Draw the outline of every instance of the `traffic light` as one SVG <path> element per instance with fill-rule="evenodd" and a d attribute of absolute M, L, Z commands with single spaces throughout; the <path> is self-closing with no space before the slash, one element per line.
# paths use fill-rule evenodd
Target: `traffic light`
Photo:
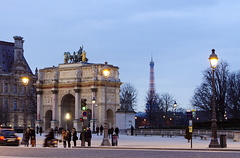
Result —
<path fill-rule="evenodd" d="M 79 119 L 81 123 L 82 122 L 84 121 L 82 117 Z"/>
<path fill-rule="evenodd" d="M 85 111 L 87 107 L 85 106 L 87 105 L 86 102 L 88 100 L 84 99 L 81 99 L 81 110 L 84 111 Z"/>

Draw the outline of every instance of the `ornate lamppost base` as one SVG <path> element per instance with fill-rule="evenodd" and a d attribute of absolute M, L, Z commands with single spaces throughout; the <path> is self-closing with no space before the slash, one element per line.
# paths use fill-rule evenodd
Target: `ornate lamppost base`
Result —
<path fill-rule="evenodd" d="M 220 148 L 221 147 L 218 142 L 218 139 L 211 139 L 211 141 L 209 145 L 209 148 Z"/>
<path fill-rule="evenodd" d="M 110 146 L 110 143 L 108 138 L 104 138 L 101 144 L 101 146 Z"/>

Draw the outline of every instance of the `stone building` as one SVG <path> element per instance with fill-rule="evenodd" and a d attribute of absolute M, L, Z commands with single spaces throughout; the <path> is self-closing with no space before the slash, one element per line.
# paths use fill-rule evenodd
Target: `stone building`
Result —
<path fill-rule="evenodd" d="M 70 128 L 75 127 L 79 132 L 82 128 L 82 125 L 97 127 L 104 124 L 105 112 L 105 96 L 106 94 L 107 106 L 107 119 L 109 127 L 116 127 L 116 115 L 115 113 L 119 107 L 119 92 L 121 83 L 119 77 L 119 68 L 115 66 L 105 63 L 105 64 L 87 63 L 86 52 L 85 53 L 84 59 L 80 60 L 76 59 L 69 62 L 70 58 L 70 53 L 65 52 L 64 57 L 65 55 L 64 64 L 60 64 L 56 67 L 50 67 L 38 70 L 38 80 L 36 85 L 37 89 L 37 116 L 36 125 L 42 126 L 44 130 L 57 127 Z M 101 71 L 106 64 L 110 68 L 110 76 L 106 79 L 102 76 Z M 81 109 L 81 99 L 86 99 L 87 107 L 86 116 Z M 79 54 L 75 54 L 80 56 L 82 53 L 82 47 Z M 96 102 L 92 103 L 93 98 L 95 98 Z M 84 123 L 79 119 L 84 118 Z M 66 118 L 67 114 L 69 114 L 70 118 Z M 105 90 L 107 91 L 105 95 Z"/>
<path fill-rule="evenodd" d="M 24 42 L 23 37 L 18 36 L 14 36 L 14 42 L 10 42 L 0 41 L 0 122 L 1 126 L 10 126 L 16 128 L 23 128 L 24 120 L 27 121 L 24 123 L 28 126 L 34 126 L 36 114 L 36 110 L 34 112 L 34 108 L 36 109 L 36 98 L 34 95 L 34 88 L 33 84 L 37 79 L 35 75 L 32 72 L 24 56 L 24 52 L 23 45 Z M 28 77 L 30 80 L 29 84 L 26 87 L 22 85 L 21 78 L 24 76 Z"/>

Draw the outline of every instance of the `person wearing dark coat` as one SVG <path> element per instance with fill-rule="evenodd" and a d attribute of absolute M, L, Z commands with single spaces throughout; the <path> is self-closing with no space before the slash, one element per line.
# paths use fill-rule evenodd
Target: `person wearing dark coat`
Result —
<path fill-rule="evenodd" d="M 42 132 L 42 127 L 39 127 L 39 132 L 41 137 L 43 130 Z"/>
<path fill-rule="evenodd" d="M 39 126 L 37 124 L 36 131 L 37 135 L 39 132 Z"/>
<path fill-rule="evenodd" d="M 119 128 L 117 126 L 115 129 L 115 134 L 118 135 L 119 133 Z"/>
<path fill-rule="evenodd" d="M 77 133 L 75 128 L 73 128 L 72 131 L 73 141 L 75 147 L 76 145 L 76 141 L 78 140 Z"/>
<path fill-rule="evenodd" d="M 46 136 L 44 143 L 44 147 L 47 147 L 48 145 L 48 141 L 49 141 L 55 138 L 54 135 L 54 131 L 51 127 L 49 131 L 49 132 Z"/>
<path fill-rule="evenodd" d="M 27 129 L 24 134 L 24 142 L 25 146 L 27 146 L 28 148 L 29 144 L 30 134 L 30 129 Z"/>
<path fill-rule="evenodd" d="M 90 128 L 87 128 L 86 135 L 86 142 L 88 142 L 88 146 L 91 146 L 91 142 L 92 134 Z"/>
<path fill-rule="evenodd" d="M 35 147 L 36 145 L 36 136 L 35 131 L 32 127 L 30 130 L 30 138 L 32 147 Z"/>
<path fill-rule="evenodd" d="M 96 128 L 97 137 L 99 134 L 99 130 L 100 130 L 98 126 Z"/>
<path fill-rule="evenodd" d="M 70 149 L 71 145 L 71 131 L 69 130 L 67 130 L 67 140 L 68 146 Z"/>
<path fill-rule="evenodd" d="M 131 127 L 131 135 L 133 135 L 134 131 L 134 127 L 132 125 Z"/>
<path fill-rule="evenodd" d="M 186 128 L 186 132 L 185 135 L 186 133 L 185 137 L 188 141 L 189 143 L 192 137 L 189 131 L 189 127 Z"/>
<path fill-rule="evenodd" d="M 103 131 L 103 126 L 101 124 L 100 129 L 100 135 L 102 135 Z"/>

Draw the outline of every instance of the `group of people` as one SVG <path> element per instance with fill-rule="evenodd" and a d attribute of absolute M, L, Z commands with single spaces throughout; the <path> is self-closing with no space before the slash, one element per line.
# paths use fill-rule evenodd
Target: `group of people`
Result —
<path fill-rule="evenodd" d="M 36 137 L 35 130 L 32 128 L 27 128 L 25 132 L 24 133 L 23 141 L 24 145 L 28 147 L 29 145 L 29 140 L 31 143 L 32 147 L 35 147 L 36 145 Z"/>
<path fill-rule="evenodd" d="M 78 138 L 77 132 L 75 128 L 72 128 L 72 130 L 68 129 L 67 130 L 61 127 L 60 128 L 56 127 L 54 129 L 52 128 L 49 129 L 49 133 L 44 136 L 46 136 L 43 147 L 47 147 L 48 146 L 48 142 L 56 138 L 60 141 L 58 142 L 63 142 L 63 147 L 66 148 L 66 147 L 70 148 L 71 146 L 71 141 L 73 141 L 73 146 L 76 146 L 77 144 L 77 140 L 80 140 L 85 143 L 86 142 L 88 146 L 91 146 L 92 132 L 90 128 L 89 127 L 85 129 L 81 132 L 80 133 L 79 137 Z M 32 128 L 28 128 L 24 134 L 24 136 L 25 146 L 29 146 L 29 140 L 31 140 L 31 142 L 32 146 L 36 146 L 36 137 L 35 130 Z M 108 135 L 110 139 L 114 133 L 115 134 L 118 135 L 119 133 L 119 129 L 118 127 L 114 128 L 113 127 L 108 129 Z M 99 128 L 97 125 L 96 130 L 96 134 L 99 135 L 99 134 L 102 135 L 104 129 L 102 125 Z M 36 133 L 42 135 L 43 131 L 42 132 L 42 127 L 38 127 L 37 125 L 36 129 Z"/>
<path fill-rule="evenodd" d="M 119 133 L 119 129 L 117 126 L 115 129 L 112 127 L 108 129 L 108 135 L 110 139 L 114 133 L 115 134 L 118 135 Z M 96 130 L 96 134 L 99 135 L 99 134 L 102 135 L 103 133 L 103 131 L 104 129 L 102 125 L 99 127 L 97 125 Z"/>
<path fill-rule="evenodd" d="M 41 136 L 43 132 L 42 127 L 37 126 L 36 129 L 36 134 L 40 134 L 40 136 Z"/>
<path fill-rule="evenodd" d="M 77 140 L 80 140 L 88 143 L 88 146 L 91 146 L 92 133 L 90 129 L 91 128 L 88 128 L 80 133 L 80 137 L 77 136 L 77 132 L 75 128 L 74 127 L 71 131 L 70 129 L 66 130 L 65 129 L 60 127 L 57 131 L 56 128 L 57 130 L 57 126 L 55 129 L 50 129 L 48 134 L 46 136 L 44 143 L 44 147 L 47 147 L 48 145 L 48 141 L 55 139 L 55 135 L 57 137 L 59 137 L 59 142 L 63 142 L 63 147 L 66 148 L 66 147 L 70 148 L 71 146 L 71 141 L 73 141 L 73 146 L 76 146 L 77 144 Z M 61 131 L 61 132 L 58 131 L 62 130 Z"/>

